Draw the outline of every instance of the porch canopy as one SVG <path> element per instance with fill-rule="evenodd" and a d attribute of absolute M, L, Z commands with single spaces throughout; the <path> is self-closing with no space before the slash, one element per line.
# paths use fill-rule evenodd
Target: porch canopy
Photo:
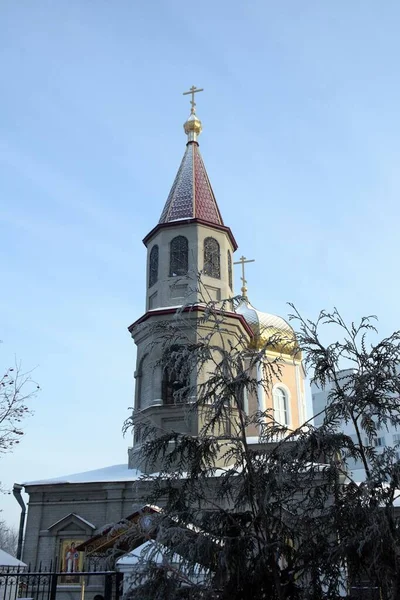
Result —
<path fill-rule="evenodd" d="M 87 560 L 94 558 L 106 558 L 112 556 L 116 558 L 133 550 L 152 537 L 153 523 L 154 516 L 161 513 L 161 509 L 155 506 L 145 505 L 140 509 L 129 515 L 125 518 L 114 524 L 103 526 L 99 532 L 87 540 L 76 547 L 77 552 L 84 552 Z"/>

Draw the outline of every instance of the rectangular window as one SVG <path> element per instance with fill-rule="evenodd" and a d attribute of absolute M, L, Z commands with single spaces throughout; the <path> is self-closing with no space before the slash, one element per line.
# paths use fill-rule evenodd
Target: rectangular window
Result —
<path fill-rule="evenodd" d="M 383 436 L 376 437 L 372 438 L 371 443 L 370 443 L 368 438 L 366 436 L 364 439 L 364 445 L 367 446 L 371 445 L 375 447 L 380 447 L 385 446 L 385 437 Z"/>
<path fill-rule="evenodd" d="M 393 434 L 393 443 L 399 443 L 400 441 L 400 435 L 398 432 L 397 434 Z"/>
<path fill-rule="evenodd" d="M 246 387 L 245 387 L 243 391 L 243 405 L 244 403 L 243 409 L 246 415 L 249 415 L 249 406 L 248 391 Z M 259 409 L 260 411 L 260 406 Z"/>
<path fill-rule="evenodd" d="M 372 442 L 375 447 L 380 447 L 385 446 L 385 439 L 382 435 L 381 437 L 377 437 L 373 438 Z"/>
<path fill-rule="evenodd" d="M 284 390 L 278 387 L 274 390 L 273 394 L 274 408 L 274 417 L 277 422 L 278 423 L 286 427 L 289 423 L 289 414 L 288 399 Z"/>
<path fill-rule="evenodd" d="M 288 425 L 288 414 L 286 402 L 286 398 L 282 398 L 280 408 L 278 412 L 279 417 L 278 420 L 281 424 L 286 425 L 284 426 Z"/>

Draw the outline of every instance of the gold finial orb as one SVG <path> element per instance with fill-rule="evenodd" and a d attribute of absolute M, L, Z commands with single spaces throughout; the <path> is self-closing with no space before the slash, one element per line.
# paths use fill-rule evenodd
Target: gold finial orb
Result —
<path fill-rule="evenodd" d="M 191 114 L 187 121 L 184 124 L 184 130 L 187 135 L 194 133 L 199 136 L 202 130 L 202 124 L 201 122 L 195 114 Z"/>

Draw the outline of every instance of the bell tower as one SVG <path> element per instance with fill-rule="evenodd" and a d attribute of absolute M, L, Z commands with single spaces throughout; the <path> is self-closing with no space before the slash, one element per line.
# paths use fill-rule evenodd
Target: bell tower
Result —
<path fill-rule="evenodd" d="M 202 130 L 202 124 L 195 112 L 195 103 L 193 97 L 191 113 L 184 125 L 184 130 L 187 136 L 186 150 L 158 223 L 143 240 L 147 250 L 147 277 L 146 310 L 200 301 L 199 294 L 195 292 L 198 273 L 202 273 L 203 291 L 209 300 L 219 300 L 233 295 L 233 283 L 232 256 L 237 247 L 236 242 L 229 227 L 225 226 L 215 198 L 199 148 L 198 138 Z M 193 87 L 190 93 L 201 91 Z"/>
<path fill-rule="evenodd" d="M 198 423 L 192 411 L 188 410 L 189 399 L 185 402 L 177 402 L 168 391 L 158 347 L 155 338 L 162 329 L 162 323 L 170 323 L 175 320 L 177 312 L 190 305 L 187 337 L 194 342 L 198 341 L 202 326 L 199 318 L 206 302 L 233 298 L 233 254 L 238 247 L 229 227 L 224 224 L 199 148 L 198 139 L 202 130 L 202 124 L 196 113 L 195 93 L 202 91 L 193 86 L 187 94 L 191 94 L 191 112 L 184 125 L 187 141 L 184 155 L 157 225 L 147 234 L 143 241 L 147 251 L 145 314 L 128 328 L 137 346 L 137 362 L 135 374 L 135 411 L 163 430 L 172 430 L 197 435 Z M 244 336 L 250 339 L 252 332 L 244 317 L 234 312 L 225 315 L 226 328 L 234 336 Z M 133 448 L 129 449 L 129 467 L 134 468 L 139 467 L 139 455 L 141 440 L 135 435 Z M 191 382 L 195 390 L 197 382 Z"/>

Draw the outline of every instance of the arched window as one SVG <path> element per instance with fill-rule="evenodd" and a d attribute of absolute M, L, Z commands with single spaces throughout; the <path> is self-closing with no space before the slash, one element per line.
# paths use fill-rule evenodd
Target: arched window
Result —
<path fill-rule="evenodd" d="M 186 237 L 182 236 L 178 236 L 173 238 L 170 245 L 170 276 L 182 276 L 187 274 L 188 270 L 188 241 Z"/>
<path fill-rule="evenodd" d="M 232 269 L 232 260 L 231 253 L 228 249 L 227 255 L 228 265 L 228 280 L 230 289 L 233 290 L 233 286 Z"/>
<path fill-rule="evenodd" d="M 147 353 L 139 360 L 135 376 L 135 409 L 142 409 L 150 403 L 152 395 L 152 388 L 154 376 L 154 365 L 150 360 L 149 354 Z"/>
<path fill-rule="evenodd" d="M 149 288 L 153 286 L 157 282 L 158 278 L 159 253 L 158 245 L 154 245 L 150 251 L 149 270 Z"/>
<path fill-rule="evenodd" d="M 283 426 L 289 426 L 289 407 L 288 396 L 284 389 L 280 387 L 276 387 L 273 392 L 274 418 L 276 422 Z"/>
<path fill-rule="evenodd" d="M 189 379 L 188 363 L 181 346 L 177 345 L 172 345 L 165 354 L 163 369 L 162 392 L 162 399 L 164 404 L 175 404 L 184 402 L 188 392 L 190 377 Z"/>
<path fill-rule="evenodd" d="M 207 237 L 204 241 L 204 274 L 216 278 L 220 279 L 220 248 L 217 240 L 211 237 Z"/>

